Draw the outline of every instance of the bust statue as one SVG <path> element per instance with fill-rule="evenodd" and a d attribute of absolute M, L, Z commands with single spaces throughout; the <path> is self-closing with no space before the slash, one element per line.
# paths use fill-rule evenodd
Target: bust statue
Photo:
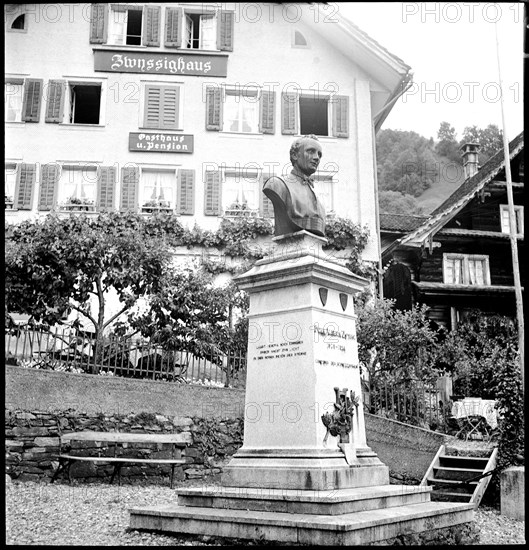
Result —
<path fill-rule="evenodd" d="M 266 181 L 263 187 L 263 192 L 271 201 L 274 207 L 275 227 L 275 235 L 279 236 L 304 230 L 319 236 L 325 236 L 325 210 L 315 193 L 312 175 L 316 172 L 322 156 L 322 148 L 316 136 L 308 135 L 299 138 L 294 141 L 290 150 L 290 158 L 293 168 L 290 174 L 285 177 L 273 176 Z"/>

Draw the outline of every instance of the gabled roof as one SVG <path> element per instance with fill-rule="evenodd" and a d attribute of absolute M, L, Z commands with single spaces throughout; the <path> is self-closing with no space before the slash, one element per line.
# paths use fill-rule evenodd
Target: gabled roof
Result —
<path fill-rule="evenodd" d="M 399 214 L 380 213 L 379 220 L 380 230 L 388 232 L 408 232 L 417 228 L 428 219 L 428 216 L 423 216 Z"/>
<path fill-rule="evenodd" d="M 431 215 L 424 223 L 407 235 L 401 240 L 400 244 L 405 244 L 419 246 L 423 244 L 442 228 L 449 221 L 478 193 L 491 181 L 492 181 L 505 166 L 504 153 L 503 148 L 486 162 L 476 174 L 467 180 L 458 188 L 437 208 L 433 211 Z M 511 141 L 509 145 L 509 159 L 511 160 L 524 148 L 523 131 L 518 136 Z"/>

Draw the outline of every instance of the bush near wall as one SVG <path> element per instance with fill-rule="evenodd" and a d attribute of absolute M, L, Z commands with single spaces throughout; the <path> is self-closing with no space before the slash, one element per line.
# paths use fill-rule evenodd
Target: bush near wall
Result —
<path fill-rule="evenodd" d="M 230 457 L 242 444 L 242 419 L 206 419 L 183 417 L 173 417 L 149 413 L 119 415 L 102 413 L 90 414 L 69 409 L 64 411 L 45 411 L 5 410 L 5 423 L 6 473 L 13 479 L 24 481 L 36 481 L 40 479 L 50 479 L 58 466 L 59 439 L 60 434 L 76 431 L 114 431 L 144 433 L 170 433 L 191 432 L 193 444 L 185 449 L 186 464 L 175 467 L 175 480 L 199 479 L 220 474 L 222 467 Z M 110 464 L 77 462 L 72 465 L 71 472 L 72 478 L 92 481 L 110 476 L 114 467 Z M 121 478 L 135 480 L 169 475 L 171 467 L 167 466 L 131 463 L 129 467 L 122 467 Z M 155 446 L 142 446 L 142 450 L 148 454 L 158 452 Z"/>

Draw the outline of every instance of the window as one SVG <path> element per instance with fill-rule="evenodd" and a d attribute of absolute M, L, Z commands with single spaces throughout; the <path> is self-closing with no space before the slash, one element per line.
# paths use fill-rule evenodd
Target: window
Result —
<path fill-rule="evenodd" d="M 14 209 L 14 202 L 15 192 L 17 177 L 17 165 L 13 163 L 5 164 L 5 177 L 4 181 L 5 193 L 5 209 Z"/>
<path fill-rule="evenodd" d="M 328 215 L 334 212 L 334 183 L 332 174 L 328 174 L 317 172 L 313 175 L 314 181 L 314 190 L 318 198 L 324 206 L 326 214 Z"/>
<path fill-rule="evenodd" d="M 206 130 L 242 133 L 252 133 L 275 134 L 275 92 L 257 87 L 214 85 L 206 85 Z"/>
<path fill-rule="evenodd" d="M 43 82 L 41 79 L 6 78 L 4 87 L 5 93 L 5 122 L 39 122 Z"/>
<path fill-rule="evenodd" d="M 215 14 L 198 14 L 185 12 L 185 25 L 184 48 L 195 49 L 216 50 L 216 28 L 217 26 Z"/>
<path fill-rule="evenodd" d="M 244 133 L 257 133 L 259 130 L 259 89 L 255 88 L 240 90 L 225 88 L 225 96 L 223 118 L 223 131 L 227 132 Z"/>
<path fill-rule="evenodd" d="M 108 38 L 108 43 L 114 45 L 141 45 L 142 35 L 142 20 L 143 12 L 141 8 L 137 9 L 129 9 L 125 6 L 112 5 L 110 14 Z"/>
<path fill-rule="evenodd" d="M 102 125 L 104 118 L 103 114 L 104 98 L 104 89 L 101 82 L 87 81 L 82 81 L 50 80 L 47 87 L 47 100 L 45 121 L 49 123 L 84 124 Z"/>
<path fill-rule="evenodd" d="M 57 204 L 60 209 L 78 211 L 91 211 L 95 210 L 96 197 L 98 177 L 96 166 L 62 166 L 60 171 Z"/>
<path fill-rule="evenodd" d="M 304 48 L 308 48 L 309 47 L 308 42 L 305 36 L 298 30 L 294 30 L 293 32 L 292 39 L 292 47 Z"/>
<path fill-rule="evenodd" d="M 164 170 L 142 169 L 141 175 L 140 203 L 142 212 L 171 211 L 175 210 L 176 200 L 176 175 L 175 170 Z"/>
<path fill-rule="evenodd" d="M 70 83 L 69 90 L 70 95 L 69 116 L 69 123 L 76 124 L 99 124 L 100 118 L 101 90 L 101 84 L 82 84 Z"/>
<path fill-rule="evenodd" d="M 257 217 L 259 214 L 259 204 L 260 180 L 258 171 L 240 170 L 227 168 L 223 171 L 222 190 L 222 204 L 224 215 L 228 217 Z"/>
<path fill-rule="evenodd" d="M 449 284 L 482 285 L 490 285 L 489 261 L 488 256 L 482 255 L 448 254 L 443 254 L 443 263 L 444 283 Z"/>
<path fill-rule="evenodd" d="M 320 136 L 329 136 L 345 138 L 349 137 L 349 97 L 320 93 L 314 91 L 302 92 L 294 92 L 283 92 L 281 99 L 281 124 L 282 134 L 299 135 L 314 134 Z"/>
<path fill-rule="evenodd" d="M 171 85 L 150 83 L 146 83 L 144 90 L 144 113 L 143 120 L 141 125 L 146 128 L 167 129 L 182 129 L 182 123 L 183 87 L 176 85 Z"/>
<path fill-rule="evenodd" d="M 510 234 L 510 228 L 509 209 L 508 205 L 500 205 L 501 225 L 501 229 L 502 233 Z M 515 205 L 514 207 L 516 222 L 516 232 L 519 236 L 524 234 L 524 207 Z"/>
<path fill-rule="evenodd" d="M 5 82 L 5 122 L 21 122 L 22 120 L 23 87 L 23 83 L 9 82 Z"/>
<path fill-rule="evenodd" d="M 5 7 L 5 14 L 4 12 L 6 27 L 7 31 L 12 32 L 27 32 L 27 27 L 28 19 L 25 13 L 20 13 L 24 10 L 24 6 L 20 4 L 6 4 Z"/>
<path fill-rule="evenodd" d="M 25 28 L 25 23 L 26 19 L 25 18 L 25 14 L 23 14 L 16 17 L 16 18 L 11 25 L 11 29 L 20 30 L 24 30 Z"/>

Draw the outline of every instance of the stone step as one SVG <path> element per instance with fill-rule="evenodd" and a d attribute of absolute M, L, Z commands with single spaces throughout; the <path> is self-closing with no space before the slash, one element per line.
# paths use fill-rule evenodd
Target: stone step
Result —
<path fill-rule="evenodd" d="M 448 480 L 465 481 L 478 476 L 483 473 L 483 469 L 465 468 L 450 467 L 434 466 L 433 470 L 434 472 L 434 478 L 442 480 Z"/>
<path fill-rule="evenodd" d="M 383 485 L 379 486 L 320 491 L 308 491 L 289 489 L 270 489 L 229 487 L 185 488 L 178 489 L 178 504 L 184 506 L 226 509 L 270 511 L 285 513 L 297 513 L 319 515 L 337 515 L 355 512 L 413 504 L 430 501 L 431 486 Z"/>
<path fill-rule="evenodd" d="M 129 509 L 130 515 L 130 528 L 135 529 L 154 530 L 166 532 L 266 541 L 279 541 L 290 543 L 320 545 L 365 545 L 388 540 L 403 534 L 421 533 L 467 523 L 473 521 L 473 505 L 464 503 L 442 502 L 427 502 L 423 503 L 350 513 L 332 516 L 248 510 L 238 510 L 180 506 L 175 504 L 149 507 L 137 507 Z"/>
<path fill-rule="evenodd" d="M 488 461 L 488 457 L 478 457 L 462 456 L 444 455 L 440 455 L 439 458 L 439 464 L 440 466 L 461 468 L 466 469 L 479 469 L 483 470 L 486 466 Z"/>

